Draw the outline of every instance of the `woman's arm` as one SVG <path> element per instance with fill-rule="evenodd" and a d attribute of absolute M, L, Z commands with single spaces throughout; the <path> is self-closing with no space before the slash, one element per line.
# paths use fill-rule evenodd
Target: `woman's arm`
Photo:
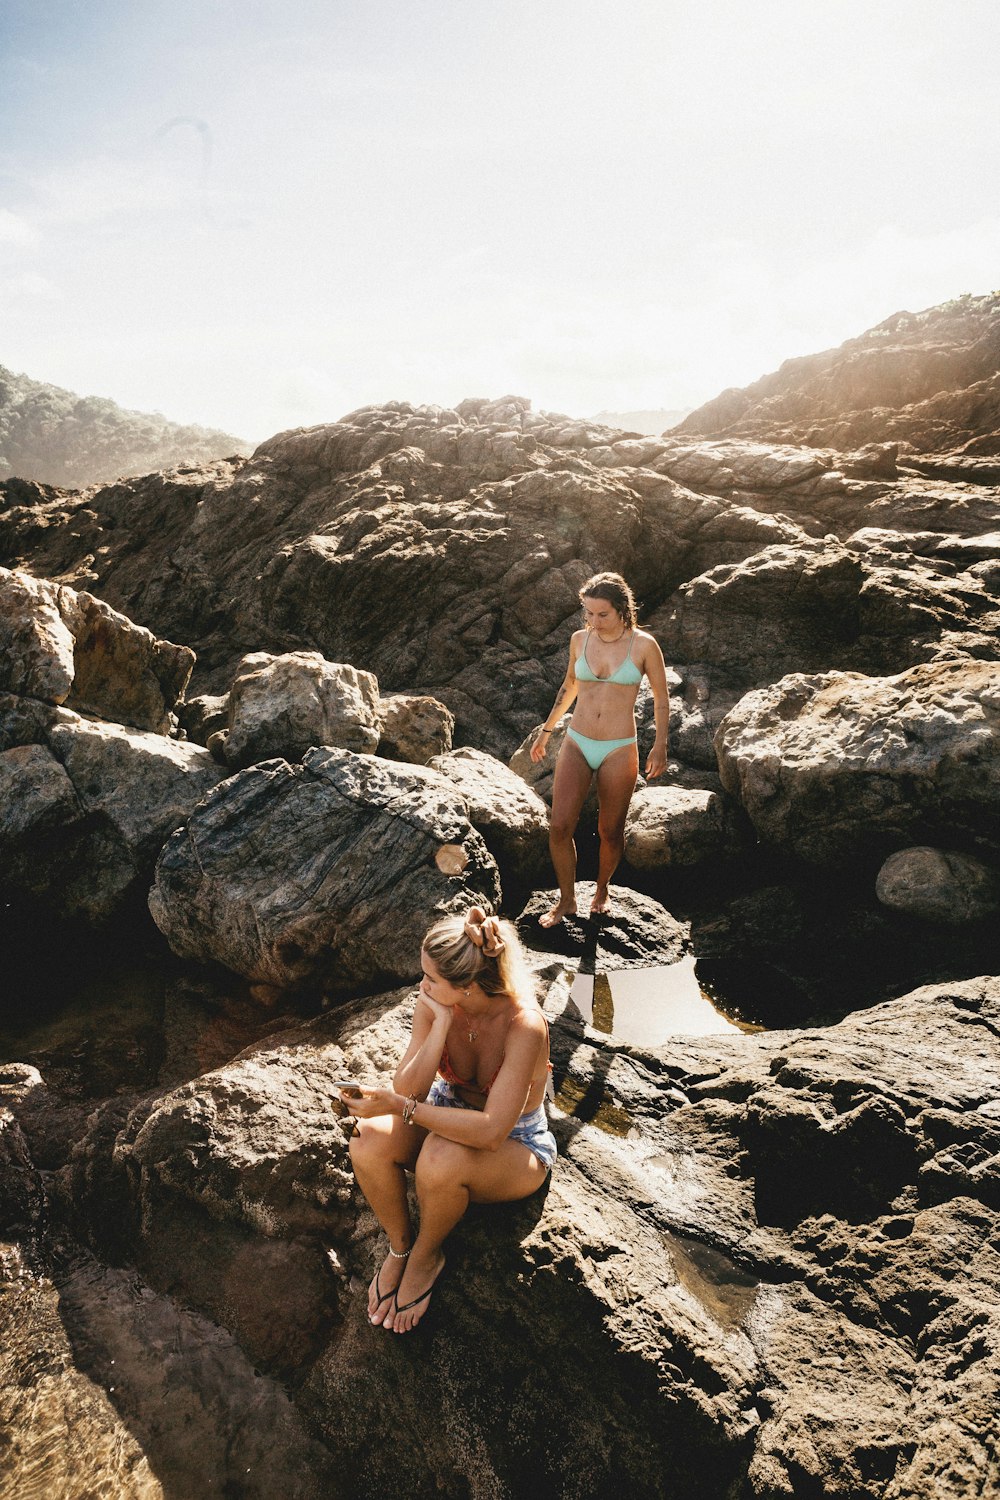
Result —
<path fill-rule="evenodd" d="M 456 1143 L 484 1150 L 496 1150 L 507 1137 L 523 1110 L 546 1031 L 542 1015 L 519 1013 L 507 1033 L 503 1065 L 491 1087 L 483 1110 L 459 1109 L 418 1102 L 410 1117 L 413 1123 Z M 346 1101 L 357 1119 L 387 1114 L 402 1115 L 408 1100 L 401 1092 L 386 1090 L 365 1090 L 362 1098 Z"/>
<path fill-rule="evenodd" d="M 394 1075 L 393 1088 L 405 1097 L 412 1093 L 422 1098 L 429 1090 L 437 1072 L 452 1018 L 452 1010 L 419 993 L 411 1025 L 411 1037 L 407 1050 Z"/>
<path fill-rule="evenodd" d="M 652 636 L 643 632 L 644 649 L 642 668 L 648 678 L 654 701 L 655 740 L 647 759 L 645 770 L 646 777 L 652 779 L 662 774 L 666 769 L 668 749 L 669 699 L 665 665 L 659 645 Z"/>
<path fill-rule="evenodd" d="M 567 671 L 552 708 L 540 729 L 536 731 L 529 753 L 532 761 L 537 762 L 543 759 L 548 750 L 549 738 L 559 721 L 577 697 L 578 687 L 574 669 L 582 632 L 575 632 L 571 639 Z"/>

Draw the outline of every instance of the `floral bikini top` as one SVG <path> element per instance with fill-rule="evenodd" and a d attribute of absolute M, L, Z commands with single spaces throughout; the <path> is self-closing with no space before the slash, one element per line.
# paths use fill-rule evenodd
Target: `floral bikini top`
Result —
<path fill-rule="evenodd" d="M 447 1044 L 444 1044 L 438 1067 L 438 1071 L 443 1080 L 453 1086 L 468 1089 L 488 1095 L 489 1091 L 502 1069 L 504 1058 L 502 1057 L 498 1067 L 486 1088 L 482 1090 L 477 1079 L 467 1080 L 458 1075 L 450 1059 Z M 553 1066 L 551 1059 L 547 1062 L 548 1073 L 552 1074 Z M 546 1026 L 546 1031 L 548 1035 L 548 1020 L 543 1016 Z M 551 1085 L 547 1085 L 547 1092 Z"/>

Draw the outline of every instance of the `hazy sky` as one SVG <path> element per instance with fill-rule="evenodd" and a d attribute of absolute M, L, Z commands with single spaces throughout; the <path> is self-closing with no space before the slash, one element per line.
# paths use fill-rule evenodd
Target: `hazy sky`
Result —
<path fill-rule="evenodd" d="M 1000 286 L 1000 7 L 995 0 L 387 0 L 0 0 L 0 363 L 45 381 L 258 439 L 284 427 L 334 419 L 357 405 L 390 398 L 442 402 L 513 391 L 561 412 L 691 406 L 775 368 L 782 359 L 835 345 L 894 312 Z"/>

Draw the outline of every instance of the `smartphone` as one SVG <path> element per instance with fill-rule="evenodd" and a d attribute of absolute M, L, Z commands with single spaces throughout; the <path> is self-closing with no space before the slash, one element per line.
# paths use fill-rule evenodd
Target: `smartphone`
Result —
<path fill-rule="evenodd" d="M 339 1094 L 344 1094 L 351 1098 L 359 1098 L 363 1096 L 361 1086 L 353 1079 L 335 1081 L 332 1088 Z"/>

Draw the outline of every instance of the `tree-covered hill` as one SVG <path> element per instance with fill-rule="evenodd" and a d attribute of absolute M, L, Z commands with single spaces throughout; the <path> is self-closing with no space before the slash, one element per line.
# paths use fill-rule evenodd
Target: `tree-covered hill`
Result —
<path fill-rule="evenodd" d="M 158 413 L 142 413 L 123 409 L 110 399 L 81 395 L 31 379 L 0 366 L 0 479 L 16 476 L 74 489 L 185 463 L 195 463 L 251 451 L 251 445 L 227 433 L 199 426 L 174 424 Z"/>

